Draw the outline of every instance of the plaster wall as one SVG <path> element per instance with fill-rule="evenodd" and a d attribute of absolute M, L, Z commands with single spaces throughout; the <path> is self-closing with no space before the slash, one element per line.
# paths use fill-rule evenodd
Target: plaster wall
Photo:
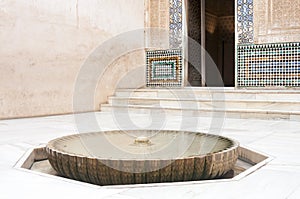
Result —
<path fill-rule="evenodd" d="M 169 48 L 169 24 L 170 20 L 169 11 L 170 1 L 168 0 L 145 0 L 146 6 L 146 15 L 147 17 L 145 21 L 145 26 L 151 30 L 149 32 L 148 30 L 147 41 L 147 46 L 150 50 L 151 48 L 156 49 L 165 49 Z"/>
<path fill-rule="evenodd" d="M 42 115 L 63 114 L 73 112 L 73 93 L 75 81 L 82 65 L 89 55 L 103 42 L 123 32 L 144 27 L 144 0 L 138 0 L 58 0 L 0 0 L 0 99 L 0 119 L 7 118 L 29 117 Z M 107 74 L 105 81 L 98 88 L 97 99 L 104 101 L 114 88 L 118 77 L 122 77 L 122 72 L 129 72 L 119 69 L 120 74 L 114 75 Z M 136 56 L 136 59 L 128 58 L 123 54 L 122 63 L 114 62 L 110 65 L 115 68 L 122 67 L 133 69 L 140 66 L 137 62 L 144 63 L 144 56 Z M 99 101 L 95 101 L 95 110 L 97 110 Z M 132 86 L 135 83 L 129 82 L 128 87 Z M 126 88 L 126 81 L 121 85 Z"/>
<path fill-rule="evenodd" d="M 254 43 L 259 44 L 267 43 L 290 42 L 296 42 L 300 41 L 300 16 L 299 12 L 300 8 L 300 0 L 254 0 Z"/>

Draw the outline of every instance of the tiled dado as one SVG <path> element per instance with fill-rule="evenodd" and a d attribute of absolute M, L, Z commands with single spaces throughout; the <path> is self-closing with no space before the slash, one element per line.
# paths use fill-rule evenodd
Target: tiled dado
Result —
<path fill-rule="evenodd" d="M 300 43 L 299 42 L 295 43 L 284 43 L 264 44 L 254 45 L 250 44 L 246 45 L 238 45 L 238 86 L 243 87 L 256 87 L 275 86 L 298 87 L 300 86 Z"/>
<path fill-rule="evenodd" d="M 147 72 L 146 76 L 147 82 L 147 87 L 180 87 L 183 85 L 182 70 L 182 55 L 181 50 L 157 50 L 153 51 L 147 51 L 146 56 Z"/>

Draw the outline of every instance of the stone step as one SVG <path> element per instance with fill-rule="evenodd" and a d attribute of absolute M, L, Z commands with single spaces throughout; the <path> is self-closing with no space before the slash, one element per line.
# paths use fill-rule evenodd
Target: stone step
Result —
<path fill-rule="evenodd" d="M 147 105 L 123 105 L 113 106 L 110 104 L 102 104 L 101 107 L 101 111 L 106 112 L 118 112 L 125 113 L 123 112 L 146 114 L 160 114 L 184 116 L 203 117 L 221 117 L 241 119 L 280 119 L 285 120 L 300 121 L 300 111 L 294 111 L 272 110 L 273 111 L 268 110 L 252 109 L 251 110 L 247 109 L 227 109 L 213 108 L 215 109 L 210 108 L 206 109 L 206 108 L 193 109 L 183 108 L 163 108 L 159 106 Z"/>
<path fill-rule="evenodd" d="M 233 99 L 240 100 L 244 99 L 249 100 L 249 99 L 256 100 L 272 100 L 277 99 L 275 100 L 290 101 L 300 101 L 300 89 L 296 89 L 278 90 L 280 89 L 272 90 L 255 90 L 228 88 L 185 88 L 183 89 L 136 89 L 138 90 L 130 89 L 120 89 L 116 91 L 115 96 L 118 97 L 136 97 L 159 98 L 171 98 L 180 99 L 189 98 L 203 100 L 225 100 L 223 99 L 229 100 Z"/>
<path fill-rule="evenodd" d="M 116 91 L 115 96 L 109 97 L 108 104 L 101 105 L 101 110 L 104 111 L 130 112 L 151 114 L 155 113 L 160 114 L 165 113 L 175 115 L 198 116 L 216 117 L 218 115 L 225 116 L 231 118 L 245 118 L 268 119 L 275 119 L 300 120 L 300 89 L 277 89 L 270 90 L 248 89 L 224 88 L 183 88 L 181 89 L 119 89 Z"/>
<path fill-rule="evenodd" d="M 134 97 L 127 98 L 125 97 L 116 97 L 112 96 L 114 97 L 109 97 L 109 103 L 113 106 L 124 105 L 146 105 L 159 106 L 162 108 L 187 108 L 191 109 L 206 108 L 213 108 L 236 109 L 236 108 L 243 109 L 254 109 L 271 110 L 300 111 L 300 100 L 292 102 L 290 101 L 285 101 L 274 99 L 272 101 L 266 100 L 215 100 L 195 99 L 183 98 L 185 99 L 165 98 L 156 98 Z"/>

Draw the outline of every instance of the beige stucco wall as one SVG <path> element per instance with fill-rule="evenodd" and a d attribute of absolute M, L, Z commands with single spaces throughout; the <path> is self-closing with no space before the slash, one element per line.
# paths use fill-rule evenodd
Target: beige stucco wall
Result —
<path fill-rule="evenodd" d="M 254 42 L 259 44 L 264 43 L 290 42 L 300 42 L 300 16 L 299 12 L 300 8 L 300 1 L 298 0 L 254 0 Z"/>
<path fill-rule="evenodd" d="M 98 86 L 96 90 L 102 92 L 95 92 L 95 102 L 100 102 L 102 103 L 106 101 L 106 95 L 103 95 L 104 92 L 111 96 L 114 92 L 115 88 L 132 88 L 137 89 L 145 86 L 146 79 L 145 76 L 146 67 L 145 66 L 145 50 L 136 50 L 129 53 L 126 56 L 122 56 L 115 60 L 103 73 L 99 78 Z M 109 81 L 112 77 L 115 81 Z M 107 84 L 107 82 L 111 82 L 111 84 Z M 100 104 L 96 104 L 96 106 L 98 105 Z M 125 64 L 130 63 L 132 64 Z"/>
<path fill-rule="evenodd" d="M 147 47 L 155 49 L 164 49 L 169 48 L 169 20 L 170 22 L 169 9 L 170 1 L 168 0 L 145 0 L 145 8 L 146 8 L 145 12 L 146 16 L 145 25 L 147 28 L 151 28 L 147 35 Z"/>
<path fill-rule="evenodd" d="M 75 81 L 80 68 L 89 55 L 103 42 L 118 34 L 126 31 L 144 27 L 144 0 L 0 0 L 0 118 L 10 118 L 27 117 L 43 115 L 61 114 L 73 112 L 73 93 Z M 117 66 L 134 68 L 137 61 L 131 58 L 127 59 L 125 54 L 124 62 Z M 110 85 L 115 84 L 116 78 L 107 76 L 106 81 L 106 85 Z M 136 56 L 136 59 L 142 59 L 139 61 L 143 64 L 144 56 Z M 100 85 L 97 89 L 103 89 Z"/>

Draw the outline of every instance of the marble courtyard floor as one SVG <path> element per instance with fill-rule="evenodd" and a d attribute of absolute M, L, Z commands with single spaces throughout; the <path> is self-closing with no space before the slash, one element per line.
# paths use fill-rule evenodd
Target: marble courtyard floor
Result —
<path fill-rule="evenodd" d="M 112 198 L 127 199 L 141 198 L 145 199 L 164 198 L 180 199 L 185 198 L 258 198 L 288 198 L 295 199 L 300 198 L 300 122 L 277 120 L 231 119 L 217 120 L 212 122 L 211 118 L 197 118 L 198 122 L 195 126 L 195 118 L 184 119 L 184 125 L 180 116 L 155 116 L 151 128 L 161 128 L 173 130 L 183 129 L 204 132 L 210 132 L 218 122 L 221 128 L 220 134 L 238 140 L 244 146 L 267 155 L 272 159 L 269 163 L 255 172 L 239 180 L 222 182 L 213 181 L 202 183 L 196 182 L 182 183 L 160 184 L 137 186 L 115 186 L 104 187 L 75 182 L 32 172 L 29 172 L 15 168 L 16 162 L 30 149 L 45 144 L 52 139 L 66 135 L 78 133 L 74 115 L 59 116 L 43 117 L 26 119 L 0 120 L 0 199 L 13 198 L 40 198 L 70 198 L 74 199 L 91 198 Z M 84 124 L 81 129 L 87 132 L 98 130 L 96 126 L 90 123 L 89 117 L 96 118 L 102 130 L 125 129 L 136 129 L 138 124 L 139 128 L 149 127 L 149 115 L 135 114 L 127 115 L 96 112 L 97 113 L 80 114 L 75 117 Z M 120 121 L 126 121 L 129 117 L 134 123 L 120 124 Z M 159 123 L 156 127 L 155 122 Z"/>

